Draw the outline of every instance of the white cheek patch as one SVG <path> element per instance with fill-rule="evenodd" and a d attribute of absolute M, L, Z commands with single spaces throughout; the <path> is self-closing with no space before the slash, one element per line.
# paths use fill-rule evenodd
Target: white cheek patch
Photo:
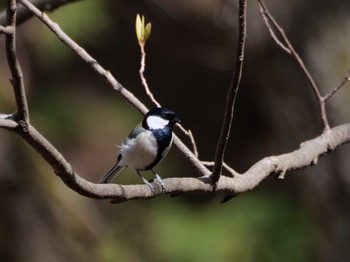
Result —
<path fill-rule="evenodd" d="M 150 129 L 161 129 L 165 127 L 165 126 L 169 124 L 169 120 L 164 119 L 158 116 L 149 116 L 147 119 L 147 124 Z"/>

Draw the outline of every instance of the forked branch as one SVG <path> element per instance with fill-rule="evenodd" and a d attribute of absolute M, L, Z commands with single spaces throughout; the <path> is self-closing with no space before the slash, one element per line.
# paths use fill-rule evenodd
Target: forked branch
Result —
<path fill-rule="evenodd" d="M 8 0 L 7 13 L 7 25 L 8 33 L 5 34 L 6 52 L 7 60 L 12 77 L 11 81 L 13 88 L 15 96 L 17 108 L 16 118 L 24 124 L 27 124 L 29 121 L 29 115 L 28 108 L 24 86 L 23 77 L 22 71 L 19 63 L 17 58 L 16 43 L 16 22 L 17 4 L 17 0 Z"/>
<path fill-rule="evenodd" d="M 329 123 L 325 106 L 325 102 L 320 92 L 320 90 L 314 79 L 300 56 L 291 43 L 283 29 L 274 18 L 269 11 L 266 6 L 263 0 L 258 0 L 259 5 L 261 14 L 268 29 L 272 38 L 273 38 L 277 45 L 281 47 L 284 51 L 293 56 L 300 68 L 303 72 L 307 78 L 309 82 L 313 92 L 316 97 L 319 106 L 320 116 L 323 126 L 323 131 L 326 132 L 330 129 Z M 275 28 L 279 34 L 282 38 L 282 42 L 274 32 Z"/>

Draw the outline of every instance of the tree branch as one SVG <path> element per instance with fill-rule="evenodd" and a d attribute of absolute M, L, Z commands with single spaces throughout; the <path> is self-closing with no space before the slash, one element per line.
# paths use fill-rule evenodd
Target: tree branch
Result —
<path fill-rule="evenodd" d="M 39 10 L 44 11 L 53 11 L 59 7 L 66 4 L 78 1 L 79 0 L 31 0 L 31 3 L 39 9 Z M 22 24 L 33 16 L 32 12 L 31 12 L 26 8 L 22 5 L 18 5 L 17 12 L 17 25 Z M 6 26 L 6 10 L 4 10 L 0 12 L 0 25 L 4 26 L 5 24 Z"/>
<path fill-rule="evenodd" d="M 323 97 L 323 99 L 325 102 L 331 98 L 334 94 L 348 82 L 350 81 L 350 70 L 348 70 L 347 74 L 346 74 L 341 83 L 332 90 L 327 94 Z"/>
<path fill-rule="evenodd" d="M 283 155 L 267 157 L 259 161 L 243 174 L 238 176 L 230 177 L 220 176 L 217 186 L 217 191 L 236 195 L 250 190 L 257 186 L 261 181 L 270 175 L 275 173 L 279 174 L 303 168 L 317 163 L 318 158 L 332 151 L 341 145 L 350 142 L 350 123 L 333 128 L 319 136 L 302 144 L 299 149 Z M 97 184 L 89 182 L 76 174 L 70 165 L 59 152 L 56 148 L 49 143 L 35 128 L 29 125 L 26 133 L 21 129 L 13 129 L 27 142 L 48 162 L 55 172 L 69 188 L 84 196 L 97 199 L 113 199 L 114 202 L 122 202 L 135 199 L 149 199 L 163 194 L 160 185 L 155 182 L 153 184 L 157 191 L 153 195 L 148 186 L 143 184 L 137 185 Z M 211 178 L 207 176 L 197 178 L 191 177 L 180 178 L 176 177 L 162 179 L 167 189 L 166 194 L 193 193 L 210 193 L 212 190 Z M 4 121 L 0 118 L 0 127 Z"/>
<path fill-rule="evenodd" d="M 24 86 L 23 80 L 23 76 L 21 68 L 17 58 L 16 45 L 16 15 L 17 9 L 16 0 L 8 0 L 7 15 L 7 27 L 10 28 L 9 32 L 5 34 L 6 52 L 7 60 L 12 77 L 11 81 L 15 95 L 16 102 L 17 108 L 16 118 L 21 121 L 25 124 L 29 122 L 29 115 L 28 108 Z"/>
<path fill-rule="evenodd" d="M 225 111 L 219 138 L 216 149 L 215 158 L 215 163 L 211 177 L 214 188 L 215 189 L 221 173 L 223 164 L 226 147 L 230 134 L 232 122 L 234 111 L 235 101 L 238 91 L 242 74 L 242 70 L 244 57 L 244 51 L 246 35 L 246 0 L 239 0 L 239 11 L 238 22 L 239 26 L 238 39 L 238 44 L 236 52 L 236 56 L 235 67 L 230 85 L 225 107 Z"/>
<path fill-rule="evenodd" d="M 140 45 L 141 57 L 141 59 L 139 73 L 143 87 L 144 87 L 146 93 L 152 102 L 156 107 L 160 107 L 161 106 L 159 102 L 154 98 L 153 94 L 150 90 L 146 79 L 144 75 L 145 69 L 145 65 L 146 53 L 144 49 L 145 47 L 145 45 Z"/>
<path fill-rule="evenodd" d="M 306 66 L 302 59 L 296 51 L 293 46 L 290 42 L 282 27 L 276 21 L 267 8 L 263 0 L 258 0 L 259 5 L 262 16 L 270 34 L 278 46 L 280 46 L 284 51 L 293 56 L 296 61 L 303 72 L 307 78 L 315 95 L 319 105 L 320 116 L 323 126 L 323 131 L 326 132 L 330 129 L 326 110 L 325 105 L 325 101 L 322 96 L 316 83 Z M 281 42 L 275 34 L 273 29 L 270 25 L 270 21 L 275 28 L 276 28 L 283 40 L 284 44 Z"/>

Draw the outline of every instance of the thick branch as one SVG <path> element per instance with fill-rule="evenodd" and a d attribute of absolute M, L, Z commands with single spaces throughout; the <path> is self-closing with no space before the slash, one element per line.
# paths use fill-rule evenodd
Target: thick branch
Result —
<path fill-rule="evenodd" d="M 299 149 L 283 155 L 267 157 L 259 161 L 255 164 L 247 171 L 239 176 L 230 177 L 220 176 L 217 186 L 217 191 L 233 194 L 237 194 L 245 192 L 254 188 L 264 179 L 271 174 L 276 173 L 284 173 L 295 170 L 304 168 L 315 164 L 319 157 L 329 153 L 342 144 L 350 142 L 350 123 L 333 128 L 316 138 L 302 143 Z M 122 202 L 134 199 L 149 199 L 162 194 L 160 186 L 153 182 L 155 187 L 159 189 L 153 196 L 148 186 L 142 185 L 95 184 L 88 181 L 79 176 L 73 171 L 71 166 L 57 150 L 39 133 L 30 124 L 25 132 L 19 125 L 15 130 L 26 141 L 50 164 L 54 171 L 63 181 L 70 188 L 80 194 L 91 198 L 102 199 L 112 199 L 116 202 Z M 189 177 L 179 178 L 168 178 L 163 180 L 167 190 L 166 194 L 193 193 L 208 193 L 212 191 L 212 186 L 210 177 L 207 176 L 198 178 Z M 10 119 L 7 124 L 0 117 L 0 126 L 3 127 L 11 122 L 15 125 Z"/>
<path fill-rule="evenodd" d="M 26 97 L 24 86 L 23 77 L 22 71 L 19 63 L 17 58 L 16 45 L 16 13 L 17 11 L 16 0 L 8 0 L 7 15 L 7 26 L 11 28 L 9 33 L 5 34 L 6 44 L 6 51 L 7 59 L 9 67 L 12 77 L 11 81 L 13 88 L 15 96 L 17 108 L 17 112 L 16 116 L 18 120 L 23 121 L 26 123 L 29 122 L 29 115 Z"/>
<path fill-rule="evenodd" d="M 217 144 L 215 156 L 215 163 L 211 177 L 215 188 L 216 184 L 219 179 L 222 169 L 226 147 L 230 134 L 232 122 L 234 111 L 235 101 L 239 87 L 242 74 L 242 70 L 244 57 L 244 51 L 246 35 L 246 0 L 239 0 L 239 15 L 238 22 L 239 26 L 238 39 L 238 43 L 236 52 L 236 56 L 235 67 L 229 89 L 228 93 L 225 107 L 225 111 L 222 125 L 219 139 Z"/>

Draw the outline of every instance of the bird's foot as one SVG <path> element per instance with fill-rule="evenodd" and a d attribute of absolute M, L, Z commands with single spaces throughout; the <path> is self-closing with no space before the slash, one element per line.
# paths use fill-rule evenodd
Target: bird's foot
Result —
<path fill-rule="evenodd" d="M 162 189 L 162 193 L 167 192 L 167 190 L 162 179 L 159 175 L 155 173 L 155 180 L 161 185 Z"/>
<path fill-rule="evenodd" d="M 151 190 L 154 195 L 155 193 L 155 189 L 153 185 L 148 181 L 144 178 L 142 176 L 143 183 L 147 185 Z"/>

